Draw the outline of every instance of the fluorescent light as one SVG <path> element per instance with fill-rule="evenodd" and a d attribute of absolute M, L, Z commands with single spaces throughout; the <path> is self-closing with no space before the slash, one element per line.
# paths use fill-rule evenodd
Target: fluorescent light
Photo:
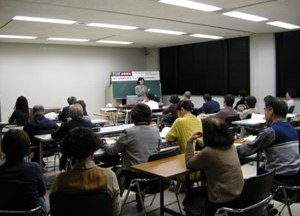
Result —
<path fill-rule="evenodd" d="M 23 21 L 40 22 L 50 23 L 63 24 L 72 24 L 76 23 L 76 21 L 68 20 L 57 19 L 47 18 L 36 17 L 22 16 L 16 16 L 11 19 L 16 20 Z"/>
<path fill-rule="evenodd" d="M 119 44 L 128 45 L 134 43 L 132 42 L 122 41 L 118 41 L 104 40 L 99 40 L 95 42 L 102 43 L 115 44 Z"/>
<path fill-rule="evenodd" d="M 35 39 L 38 37 L 33 36 L 29 36 L 15 35 L 0 35 L 0 38 L 13 39 Z"/>
<path fill-rule="evenodd" d="M 287 29 L 295 29 L 300 28 L 300 26 L 299 26 L 292 24 L 287 23 L 279 21 L 272 21 L 274 22 L 269 22 L 266 24 L 271 25 Z"/>
<path fill-rule="evenodd" d="M 169 4 L 177 6 L 184 7 L 192 9 L 199 10 L 207 12 L 210 12 L 215 11 L 223 9 L 222 8 L 210 5 L 205 4 L 192 1 L 186 0 L 159 0 L 159 2 L 167 4 Z"/>
<path fill-rule="evenodd" d="M 192 34 L 189 36 L 202 38 L 215 39 L 221 39 L 224 37 L 218 36 L 209 35 L 203 34 Z"/>
<path fill-rule="evenodd" d="M 134 26 L 120 25 L 111 24 L 99 23 L 88 23 L 87 26 L 97 27 L 108 28 L 118 29 L 127 30 L 134 30 L 139 28 Z"/>
<path fill-rule="evenodd" d="M 186 34 L 185 32 L 175 31 L 168 30 L 158 29 L 145 29 L 145 31 L 149 32 L 160 33 L 165 34 L 180 35 Z"/>
<path fill-rule="evenodd" d="M 267 18 L 254 15 L 246 13 L 236 11 L 233 11 L 224 13 L 222 14 L 224 15 L 233 17 L 247 20 L 257 22 L 269 20 Z"/>
<path fill-rule="evenodd" d="M 71 38 L 60 38 L 54 37 L 50 37 L 48 38 L 47 39 L 47 40 L 62 41 L 66 41 L 81 42 L 85 42 L 89 41 L 89 39 L 85 39 Z"/>

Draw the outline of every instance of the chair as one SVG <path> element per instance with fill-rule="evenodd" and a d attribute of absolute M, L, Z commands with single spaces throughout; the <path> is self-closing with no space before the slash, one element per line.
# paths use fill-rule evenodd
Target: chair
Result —
<path fill-rule="evenodd" d="M 103 191 L 83 191 L 81 192 L 54 192 L 50 194 L 50 208 L 51 216 L 70 216 L 74 215 L 95 216 L 112 216 L 112 201 L 111 197 L 107 192 Z"/>
<path fill-rule="evenodd" d="M 300 186 L 291 186 L 281 185 L 276 189 L 275 194 L 273 199 L 284 204 L 280 211 L 279 211 L 278 215 L 282 215 L 281 214 L 285 207 L 287 207 L 289 214 L 289 216 L 293 216 L 290 206 L 295 203 L 299 203 L 300 201 Z"/>
<path fill-rule="evenodd" d="M 0 181 L 0 214 L 1 216 L 8 215 L 40 215 L 41 206 L 32 206 L 32 204 L 28 203 L 28 200 L 32 198 L 32 197 L 26 194 L 27 183 L 24 183 L 20 181 Z"/>
<path fill-rule="evenodd" d="M 141 202 L 144 214 L 146 215 L 146 212 L 143 200 L 144 195 L 146 194 L 150 194 L 154 195 L 154 196 L 151 202 L 150 206 L 152 205 L 155 198 L 155 195 L 160 192 L 160 179 L 158 178 L 153 178 L 146 175 L 145 174 L 143 179 L 143 174 L 139 173 L 140 172 L 131 171 L 127 170 L 126 172 L 125 170 L 125 178 L 131 175 L 136 176 L 138 177 L 136 178 L 132 178 L 128 189 L 121 207 L 121 214 L 119 215 L 122 215 L 124 208 L 125 205 L 132 202 L 126 202 L 128 198 L 130 192 L 133 191 L 137 193 Z M 164 151 L 151 155 L 148 160 L 149 162 L 177 155 L 180 149 L 176 148 Z M 166 190 L 170 185 L 170 180 L 163 180 L 163 190 Z M 179 200 L 177 195 L 176 197 L 177 201 L 180 209 L 181 211 Z M 143 183 L 145 187 L 142 189 L 141 187 Z"/>
<path fill-rule="evenodd" d="M 295 106 L 291 106 L 288 110 L 288 113 L 293 113 Z"/>
<path fill-rule="evenodd" d="M 232 123 L 233 121 L 237 121 L 241 119 L 240 118 L 239 115 L 234 115 L 236 116 L 230 116 L 226 118 L 225 117 L 225 122 L 228 126 L 229 127 L 235 127 Z"/>
<path fill-rule="evenodd" d="M 264 215 L 268 215 L 265 208 L 270 201 L 271 201 L 273 197 L 271 193 L 273 178 L 274 178 L 275 170 L 261 175 L 255 176 L 245 180 L 245 183 L 240 197 L 236 200 L 232 206 L 224 207 L 219 208 L 216 212 L 216 215 L 236 215 L 245 216 Z"/>

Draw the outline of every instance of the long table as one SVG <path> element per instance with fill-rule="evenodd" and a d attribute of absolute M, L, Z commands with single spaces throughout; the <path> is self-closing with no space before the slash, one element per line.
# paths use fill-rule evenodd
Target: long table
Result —
<path fill-rule="evenodd" d="M 170 179 L 177 176 L 187 174 L 185 175 L 189 176 L 188 174 L 192 171 L 186 168 L 185 159 L 185 154 L 180 154 L 182 155 L 178 155 L 153 161 L 140 164 L 132 166 L 132 168 L 140 172 L 141 172 L 155 176 L 160 178 L 160 215 L 163 216 L 165 212 L 172 215 L 182 215 L 179 213 L 174 211 L 174 210 L 167 208 L 164 204 L 163 178 L 164 179 Z"/>

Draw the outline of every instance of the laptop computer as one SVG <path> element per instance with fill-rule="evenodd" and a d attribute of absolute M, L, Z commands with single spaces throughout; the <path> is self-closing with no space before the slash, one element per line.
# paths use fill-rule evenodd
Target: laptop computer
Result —
<path fill-rule="evenodd" d="M 128 95 L 126 98 L 126 105 L 129 106 L 133 106 L 137 104 L 138 103 L 138 99 L 137 101 L 138 97 L 135 95 Z"/>

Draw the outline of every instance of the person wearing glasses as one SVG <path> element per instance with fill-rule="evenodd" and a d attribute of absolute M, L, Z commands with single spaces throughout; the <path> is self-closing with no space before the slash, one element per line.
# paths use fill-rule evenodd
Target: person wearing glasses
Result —
<path fill-rule="evenodd" d="M 247 144 L 236 147 L 240 158 L 248 156 L 261 150 L 265 153 L 266 158 L 264 164 L 259 169 L 259 174 L 271 171 L 275 169 L 275 175 L 273 183 L 274 189 L 275 190 L 277 186 L 283 183 L 290 185 L 295 185 L 298 177 L 299 177 L 300 158 L 299 153 L 299 145 L 298 134 L 294 127 L 285 119 L 288 109 L 286 102 L 281 99 L 277 99 L 273 97 L 269 97 L 265 102 L 265 116 L 266 122 L 269 126 L 261 132 L 259 134 L 255 140 Z"/>

